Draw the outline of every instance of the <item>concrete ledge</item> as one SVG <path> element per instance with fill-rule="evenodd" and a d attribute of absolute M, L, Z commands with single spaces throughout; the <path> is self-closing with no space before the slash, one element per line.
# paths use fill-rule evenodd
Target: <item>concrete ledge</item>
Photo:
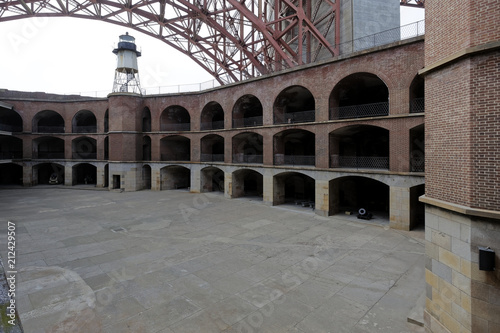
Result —
<path fill-rule="evenodd" d="M 480 53 L 494 51 L 500 48 L 500 41 L 492 42 L 464 49 L 449 56 L 424 68 L 417 73 L 420 75 L 425 75 L 439 68 L 447 65 L 452 62 L 457 61 L 465 57 L 471 56 Z"/>
<path fill-rule="evenodd" d="M 495 219 L 500 220 L 500 212 L 496 211 L 474 208 L 457 204 L 444 201 L 438 199 L 434 199 L 426 196 L 422 196 L 418 199 L 424 203 L 442 208 L 456 212 L 461 214 L 480 217 Z"/>

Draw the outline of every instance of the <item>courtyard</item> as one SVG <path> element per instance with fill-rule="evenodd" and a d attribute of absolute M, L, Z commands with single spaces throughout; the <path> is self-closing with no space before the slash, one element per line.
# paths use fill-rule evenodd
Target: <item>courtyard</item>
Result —
<path fill-rule="evenodd" d="M 7 221 L 16 225 L 16 306 L 25 332 L 155 332 L 170 333 L 193 332 L 297 332 L 301 333 L 344 332 L 424 332 L 421 326 L 425 295 L 424 261 L 425 253 L 423 231 L 406 232 L 389 229 L 387 221 L 379 219 L 364 221 L 345 215 L 322 217 L 314 214 L 313 209 L 285 205 L 272 207 L 248 198 L 228 199 L 218 193 L 193 194 L 183 190 L 125 192 L 101 190 L 85 186 L 75 187 L 40 186 L 32 188 L 7 188 L 0 190 L 1 256 L 5 266 L 7 255 Z"/>

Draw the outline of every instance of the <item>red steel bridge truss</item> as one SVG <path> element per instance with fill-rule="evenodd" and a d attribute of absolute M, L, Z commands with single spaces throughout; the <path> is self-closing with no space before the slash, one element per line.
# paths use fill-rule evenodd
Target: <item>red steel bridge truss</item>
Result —
<path fill-rule="evenodd" d="M 0 22 L 33 17 L 50 17 L 59 16 L 92 19 L 112 23 L 136 30 L 158 39 L 188 56 L 217 79 L 220 84 L 235 82 L 312 62 L 338 55 L 340 12 L 340 0 L 3 0 L 0 4 Z M 401 0 L 401 5 L 410 5 L 412 0 Z"/>

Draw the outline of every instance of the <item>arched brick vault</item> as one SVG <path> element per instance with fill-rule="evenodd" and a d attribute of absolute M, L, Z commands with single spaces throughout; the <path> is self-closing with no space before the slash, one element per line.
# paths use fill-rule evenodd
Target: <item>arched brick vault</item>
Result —
<path fill-rule="evenodd" d="M 340 11 L 340 1 L 318 0 L 313 2 L 297 0 L 261 0 L 257 1 L 217 0 L 199 2 L 194 0 L 151 0 L 147 1 L 129 0 L 75 0 L 71 1 L 49 0 L 8 0 L 0 3 L 0 22 L 31 17 L 47 17 L 62 16 L 97 20 L 124 26 L 141 32 L 158 39 L 189 57 L 211 74 L 222 84 L 234 82 L 315 61 L 320 57 L 337 55 L 340 32 L 338 15 Z"/>

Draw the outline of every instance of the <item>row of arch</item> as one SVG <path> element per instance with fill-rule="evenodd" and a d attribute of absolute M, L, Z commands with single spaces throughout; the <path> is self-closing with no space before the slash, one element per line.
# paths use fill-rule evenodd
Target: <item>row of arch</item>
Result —
<path fill-rule="evenodd" d="M 387 86 L 378 76 L 368 73 L 356 73 L 348 76 L 340 81 L 331 92 L 329 99 L 329 120 L 381 116 L 389 115 L 389 91 Z M 304 86 L 295 85 L 282 90 L 275 99 L 273 106 L 273 124 L 313 122 L 316 120 L 316 105 L 314 95 Z M 259 99 L 253 95 L 244 95 L 235 102 L 232 111 L 232 128 L 251 127 L 263 125 L 263 107 Z M 159 118 L 159 131 L 190 131 L 192 122 L 191 115 L 187 109 L 180 105 L 171 105 L 162 111 Z M 32 120 L 32 133 L 66 133 L 64 118 L 57 112 L 51 110 L 44 110 L 37 113 Z M 216 130 L 225 128 L 225 112 L 220 103 L 213 101 L 206 104 L 200 113 L 200 130 Z M 71 133 L 98 133 L 98 123 L 95 114 L 89 110 L 81 110 L 73 116 Z M 424 80 L 417 76 L 413 81 L 410 87 L 410 112 L 424 112 Z M 12 132 L 22 131 L 22 117 L 13 110 L 9 110 L 0 116 L 0 127 L 10 127 Z M 150 109 L 146 106 L 142 112 L 142 132 L 148 132 L 152 130 L 152 119 Z M 107 110 L 104 117 L 103 127 L 100 132 L 109 132 L 109 114 Z"/>
<path fill-rule="evenodd" d="M 389 130 L 380 127 L 369 125 L 352 125 L 337 129 L 329 134 L 329 146 L 328 150 L 330 167 L 341 167 L 389 169 Z M 316 143 L 315 133 L 306 130 L 296 129 L 288 129 L 275 134 L 273 138 L 273 165 L 315 165 Z M 191 141 L 188 137 L 181 135 L 174 135 L 166 136 L 160 139 L 159 154 L 153 158 L 151 136 L 145 135 L 142 142 L 142 161 L 158 160 L 163 161 L 191 161 Z M 264 145 L 270 143 L 264 142 L 264 137 L 257 133 L 249 131 L 235 134 L 231 140 L 232 163 L 252 163 L 263 164 Z M 65 159 L 65 141 L 61 138 L 49 136 L 33 139 L 33 159 Z M 207 134 L 200 139 L 200 162 L 225 162 L 225 138 L 217 134 Z M 423 172 L 425 152 L 424 147 L 424 124 L 410 130 L 410 155 L 411 171 Z M 72 159 L 97 159 L 97 140 L 86 135 L 72 140 Z M 0 136 L 0 159 L 19 159 L 23 156 L 22 152 L 23 144 L 20 138 L 8 136 Z M 109 137 L 104 137 L 104 159 L 108 159 L 109 151 Z"/>
<path fill-rule="evenodd" d="M 329 181 L 329 216 L 346 211 L 357 211 L 360 207 L 370 211 L 387 220 L 390 210 L 390 200 L 389 185 L 373 178 L 349 175 L 334 178 Z M 315 209 L 316 197 L 316 180 L 309 175 L 299 171 L 284 171 L 273 176 L 273 205 L 287 204 L 307 208 Z M 246 197 L 259 200 L 263 200 L 264 182 L 263 174 L 257 170 L 245 168 L 236 170 L 231 173 L 231 198 Z M 192 183 L 191 170 L 185 166 L 177 165 L 168 165 L 160 169 L 160 190 L 190 189 Z M 200 182 L 199 187 L 201 192 L 223 192 L 227 191 L 225 171 L 215 166 L 208 166 L 201 169 Z M 42 184 L 50 184 L 49 179 L 57 179 L 57 184 L 65 184 L 65 167 L 57 163 L 41 163 L 33 166 L 33 181 L 35 185 Z M 71 185 L 95 185 L 98 178 L 97 167 L 91 163 L 79 163 L 72 166 Z M 423 207 L 418 201 L 418 197 L 424 193 L 424 184 L 410 187 L 410 207 L 414 215 L 413 225 L 423 222 Z M 22 166 L 12 163 L 0 164 L 0 184 L 4 184 L 9 181 L 22 179 Z M 142 168 L 142 189 L 152 189 L 152 167 L 145 163 Z M 110 179 L 108 163 L 104 168 L 104 187 L 120 188 L 120 183 Z"/>

